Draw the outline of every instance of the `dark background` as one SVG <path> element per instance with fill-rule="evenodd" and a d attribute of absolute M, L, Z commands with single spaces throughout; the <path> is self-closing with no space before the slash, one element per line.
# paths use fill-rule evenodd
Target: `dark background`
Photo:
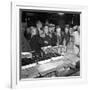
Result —
<path fill-rule="evenodd" d="M 58 25 L 62 26 L 66 24 L 70 24 L 77 25 L 75 24 L 80 25 L 80 13 L 75 12 L 77 13 L 73 12 L 64 12 L 56 11 L 58 12 L 54 11 L 48 11 L 34 10 L 21 10 L 21 22 L 27 22 L 28 26 L 35 24 L 37 23 L 35 22 L 39 20 L 44 23 L 45 23 L 46 19 L 47 21 L 48 19 L 49 23 L 57 24 L 55 25 L 60 24 Z M 59 15 L 59 13 L 65 13 L 63 15 Z M 72 22 L 73 20 L 73 24 Z"/>

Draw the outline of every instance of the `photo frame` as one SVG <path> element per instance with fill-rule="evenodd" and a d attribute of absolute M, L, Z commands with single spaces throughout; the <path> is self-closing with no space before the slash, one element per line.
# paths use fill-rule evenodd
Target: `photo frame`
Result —
<path fill-rule="evenodd" d="M 73 84 L 82 83 L 88 82 L 87 81 L 87 56 L 86 54 L 87 46 L 86 42 L 87 44 L 86 36 L 87 38 L 87 7 L 85 6 L 79 6 L 75 5 L 77 6 L 71 5 L 53 5 L 49 4 L 45 5 L 43 2 L 41 5 L 41 3 L 38 5 L 34 3 L 18 2 L 12 2 L 11 5 L 11 87 L 13 88 L 30 87 L 47 86 L 47 84 L 51 86 L 56 84 L 54 83 L 57 83 L 57 85 Z M 21 26 L 20 21 L 20 11 L 21 9 L 25 9 L 30 10 L 28 9 L 37 10 L 46 11 L 44 10 L 51 11 L 59 11 L 64 12 L 62 11 L 66 12 L 81 13 L 80 16 L 80 29 L 81 27 L 80 33 L 81 31 L 80 36 L 80 57 L 81 55 L 80 60 L 80 76 L 78 77 L 72 77 L 74 76 L 70 77 L 66 78 L 66 77 L 55 78 L 41 79 L 31 79 L 21 80 L 20 77 L 20 69 L 21 71 L 20 62 L 20 56 L 21 58 L 20 51 L 21 53 L 20 44 L 20 24 Z"/>

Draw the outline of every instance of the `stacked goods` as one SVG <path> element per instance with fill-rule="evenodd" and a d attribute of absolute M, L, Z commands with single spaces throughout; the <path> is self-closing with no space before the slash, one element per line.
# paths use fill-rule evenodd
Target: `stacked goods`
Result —
<path fill-rule="evenodd" d="M 51 46 L 44 47 L 42 48 L 43 52 L 42 54 L 44 55 L 41 55 L 41 53 L 31 52 L 22 52 L 21 55 L 21 60 L 22 60 L 21 64 L 22 66 L 31 64 L 35 63 L 39 63 L 40 61 L 40 64 L 43 63 L 47 62 L 51 60 L 57 60 L 61 58 L 61 56 L 60 58 L 61 54 L 65 53 L 66 48 L 63 46 L 62 45 L 58 46 L 51 47 Z M 55 57 L 55 58 L 54 59 L 54 57 Z"/>
<path fill-rule="evenodd" d="M 21 54 L 21 58 L 32 58 L 32 53 L 28 52 L 22 52 Z"/>
<path fill-rule="evenodd" d="M 44 54 L 52 53 L 59 54 L 59 55 L 66 52 L 66 47 L 62 45 L 57 46 L 51 47 L 52 46 L 43 47 L 42 50 L 46 53 Z"/>

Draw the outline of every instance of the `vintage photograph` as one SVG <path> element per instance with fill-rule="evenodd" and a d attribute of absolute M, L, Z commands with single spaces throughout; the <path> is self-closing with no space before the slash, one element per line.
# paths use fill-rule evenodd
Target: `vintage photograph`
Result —
<path fill-rule="evenodd" d="M 19 16 L 20 20 L 19 24 L 20 44 L 20 79 L 23 80 L 21 79 L 42 78 L 61 77 L 69 77 L 76 76 L 74 77 L 80 76 L 80 30 L 81 32 L 80 25 L 80 12 L 58 11 L 48 10 L 44 10 L 26 9 L 20 9 L 19 12 Z"/>

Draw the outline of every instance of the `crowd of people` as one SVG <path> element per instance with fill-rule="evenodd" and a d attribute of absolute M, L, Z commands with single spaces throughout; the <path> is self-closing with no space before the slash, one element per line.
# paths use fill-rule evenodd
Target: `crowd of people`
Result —
<path fill-rule="evenodd" d="M 50 46 L 64 45 L 67 46 L 71 44 L 75 45 L 80 51 L 80 26 L 78 25 L 73 25 L 65 24 L 62 28 L 60 25 L 56 25 L 52 23 L 46 22 L 44 25 L 41 21 L 37 21 L 36 24 L 37 25 L 32 25 L 26 28 L 26 30 L 24 32 L 24 36 L 29 43 L 30 46 L 32 51 L 39 52 L 41 51 L 41 47 Z"/>

